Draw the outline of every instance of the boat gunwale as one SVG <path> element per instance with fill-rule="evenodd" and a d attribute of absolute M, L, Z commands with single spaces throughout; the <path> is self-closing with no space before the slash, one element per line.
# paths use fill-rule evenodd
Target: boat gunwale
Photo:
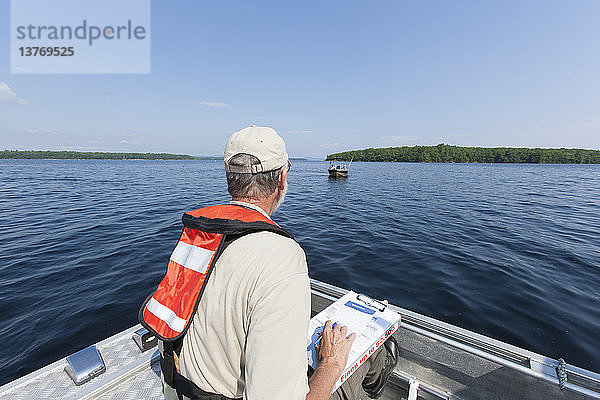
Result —
<path fill-rule="evenodd" d="M 77 386 L 78 392 L 75 396 L 65 397 L 65 399 L 73 398 L 83 400 L 88 399 L 92 399 L 141 371 L 143 369 L 159 361 L 159 353 L 157 348 L 153 348 L 144 352 L 140 352 L 134 360 L 120 365 L 118 370 L 112 371 L 107 371 L 82 385 Z M 67 363 L 65 356 L 49 364 L 12 381 L 0 386 L 0 396 L 10 392 L 14 392 L 35 380 L 42 378 L 46 375 L 58 370 L 63 370 Z M 94 344 L 102 354 L 104 348 L 108 348 L 110 345 L 120 341 L 131 341 L 130 346 L 136 346 L 131 337 L 135 331 L 141 328 L 140 323 L 108 337 Z M 65 381 L 73 383 L 64 370 Z M 130 367 L 122 374 L 117 373 L 124 367 Z"/>
<path fill-rule="evenodd" d="M 406 329 L 475 355 L 553 384 L 559 385 L 559 381 L 556 375 L 557 360 L 498 340 L 403 308 L 389 303 L 389 308 L 397 312 L 402 316 L 398 327 Z M 566 374 L 576 377 L 576 381 L 585 381 L 592 387 L 600 387 L 600 374 L 566 363 Z M 345 293 L 346 289 L 310 278 L 312 291 L 316 289 L 333 301 Z M 565 388 L 600 400 L 600 391 L 596 391 L 584 386 L 577 385 L 567 380 Z M 502 357 L 503 353 L 529 360 L 530 367 L 512 360 L 508 357 Z M 424 329 L 425 325 L 435 327 L 436 331 Z M 491 353 L 498 350 L 498 354 Z"/>
<path fill-rule="evenodd" d="M 559 382 L 556 373 L 557 360 L 497 340 L 394 305 L 389 304 L 389 308 L 399 313 L 401 317 L 399 327 L 466 352 L 557 386 Z M 138 353 L 133 360 L 120 364 L 112 371 L 103 374 L 82 386 L 78 394 L 66 398 L 77 398 L 88 399 L 111 390 L 119 384 L 158 362 L 158 350 L 154 349 Z M 593 398 L 600 399 L 600 378 L 600 374 L 567 364 L 566 368 L 567 374 L 573 381 L 566 383 L 566 389 Z M 65 357 L 54 362 L 0 387 L 0 396 L 17 391 L 22 387 L 59 369 L 63 369 L 66 364 Z M 311 294 L 328 301 L 335 301 L 348 290 L 327 283 L 311 279 Z M 113 335 L 95 344 L 101 351 L 124 340 L 130 341 L 130 345 L 135 346 L 131 337 L 134 331 L 140 328 L 139 324 Z M 458 399 L 458 397 L 443 390 L 431 382 L 422 382 L 419 389 L 441 399 Z M 389 380 L 393 385 L 404 386 L 412 379 L 418 380 L 418 377 L 408 376 L 397 367 Z M 515 357 L 529 360 L 529 367 L 514 361 Z M 498 355 L 490 352 L 495 349 L 499 351 Z"/>

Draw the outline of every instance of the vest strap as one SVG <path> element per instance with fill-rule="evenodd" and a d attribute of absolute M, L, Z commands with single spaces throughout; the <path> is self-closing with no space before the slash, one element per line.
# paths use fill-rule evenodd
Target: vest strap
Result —
<path fill-rule="evenodd" d="M 175 368 L 174 353 L 174 349 L 173 342 L 169 342 L 163 341 L 163 352 L 161 353 L 160 364 L 161 369 L 165 383 L 174 389 L 180 399 L 184 396 L 192 400 L 237 400 L 222 395 L 204 391 L 193 382 L 177 372 Z"/>
<path fill-rule="evenodd" d="M 163 350 L 161 353 L 160 364 L 161 370 L 163 374 L 163 378 L 166 384 L 174 388 L 173 381 L 173 375 L 175 372 L 175 365 L 173 347 L 173 343 L 169 342 L 163 341 Z"/>

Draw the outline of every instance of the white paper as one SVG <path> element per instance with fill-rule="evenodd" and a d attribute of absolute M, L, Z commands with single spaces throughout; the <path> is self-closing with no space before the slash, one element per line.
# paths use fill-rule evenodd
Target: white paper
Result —
<path fill-rule="evenodd" d="M 311 319 L 307 341 L 307 348 L 308 362 L 311 367 L 316 369 L 318 362 L 316 347 L 321 336 L 325 322 L 329 320 L 348 327 L 348 335 L 355 332 L 357 336 L 350 352 L 345 370 L 334 389 L 338 388 L 383 342 L 396 328 L 401 315 L 390 310 L 381 303 L 375 301 L 361 294 L 350 291 Z"/>

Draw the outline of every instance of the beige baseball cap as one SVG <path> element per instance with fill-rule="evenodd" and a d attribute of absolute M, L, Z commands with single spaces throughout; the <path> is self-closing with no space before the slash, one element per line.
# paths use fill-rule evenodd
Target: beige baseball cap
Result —
<path fill-rule="evenodd" d="M 225 168 L 227 172 L 242 173 L 253 173 L 266 172 L 278 169 L 282 167 L 288 163 L 288 157 L 284 140 L 277 134 L 275 130 L 269 127 L 250 126 L 232 134 L 228 140 L 225 148 L 224 155 Z M 229 160 L 234 156 L 241 153 L 251 155 L 259 159 L 260 164 L 241 167 L 228 165 Z"/>

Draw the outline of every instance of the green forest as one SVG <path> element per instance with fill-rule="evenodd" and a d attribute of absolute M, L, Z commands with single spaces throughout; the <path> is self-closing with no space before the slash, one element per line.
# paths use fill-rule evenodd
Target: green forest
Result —
<path fill-rule="evenodd" d="M 102 159 L 117 160 L 132 159 L 155 160 L 192 160 L 196 158 L 189 155 L 183 155 L 164 153 L 124 153 L 102 152 L 87 152 L 65 151 L 31 151 L 5 150 L 0 152 L 0 159 Z"/>
<path fill-rule="evenodd" d="M 540 163 L 563 164 L 600 164 L 600 150 L 576 149 L 561 148 L 557 149 L 537 148 L 519 148 L 499 147 L 493 148 L 452 146 L 444 144 L 440 144 L 436 146 L 410 146 L 383 148 L 372 148 L 342 152 L 328 155 L 326 161 L 335 159 L 344 160 L 384 162 L 426 162 L 449 163 Z"/>

